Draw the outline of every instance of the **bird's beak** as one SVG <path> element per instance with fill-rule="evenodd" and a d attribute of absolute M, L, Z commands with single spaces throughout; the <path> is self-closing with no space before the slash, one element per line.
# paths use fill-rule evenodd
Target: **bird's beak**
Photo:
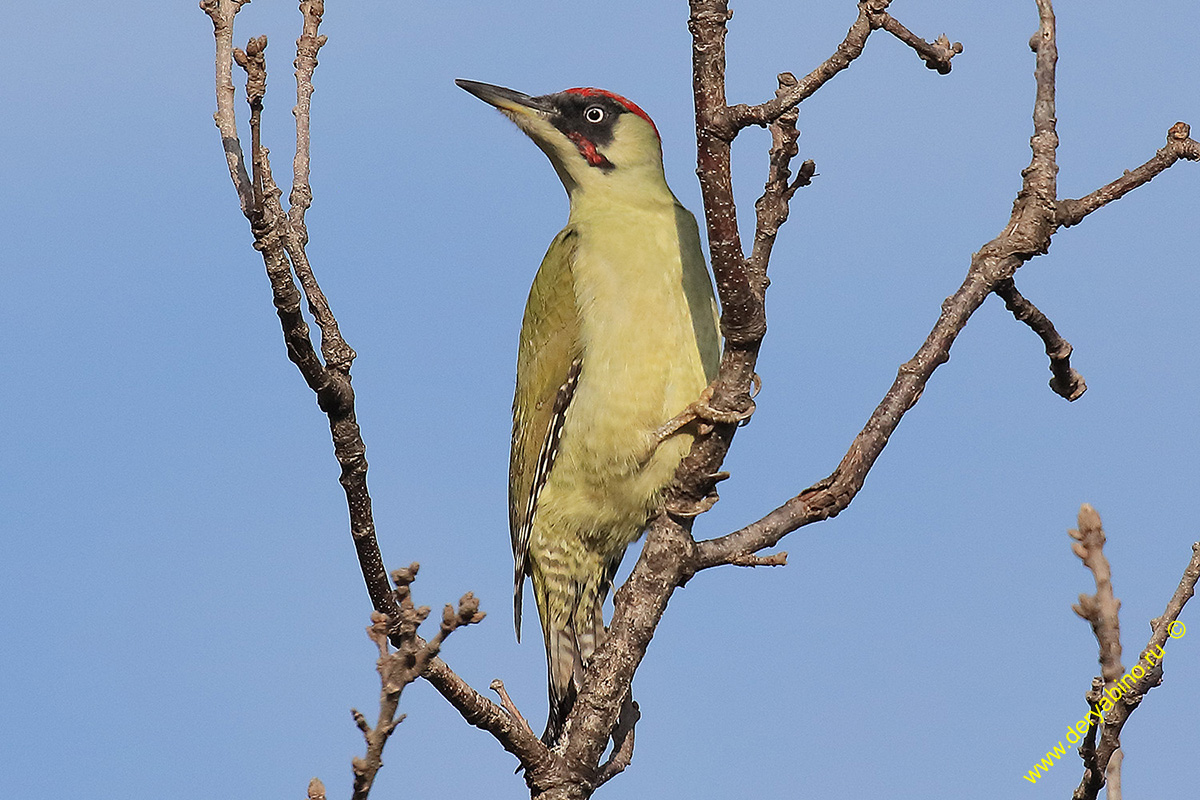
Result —
<path fill-rule="evenodd" d="M 461 88 L 487 103 L 510 115 L 545 117 L 554 110 L 543 98 L 535 98 L 508 88 L 458 78 L 455 83 Z"/>
<path fill-rule="evenodd" d="M 578 180 L 571 174 L 572 164 L 577 161 L 577 145 L 555 126 L 556 110 L 549 96 L 533 97 L 511 89 L 469 80 L 457 79 L 456 85 L 496 108 L 513 122 L 547 155 L 568 192 L 572 192 Z"/>

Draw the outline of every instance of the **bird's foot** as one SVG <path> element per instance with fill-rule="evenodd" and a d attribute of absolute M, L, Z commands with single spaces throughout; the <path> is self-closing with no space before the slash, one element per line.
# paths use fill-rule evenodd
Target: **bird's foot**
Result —
<path fill-rule="evenodd" d="M 731 410 L 717 409 L 709 405 L 715 391 L 712 384 L 705 387 L 698 400 L 690 404 L 685 410 L 662 425 L 654 433 L 653 447 L 657 446 L 686 426 L 696 421 L 700 423 L 698 433 L 703 434 L 709 433 L 715 424 L 743 424 L 750 419 L 757 408 L 753 399 L 761 389 L 761 380 L 758 374 L 753 374 L 754 389 L 746 397 L 742 408 Z"/>
<path fill-rule="evenodd" d="M 720 499 L 716 488 L 716 484 L 729 478 L 731 473 L 724 471 L 719 471 L 708 476 L 709 482 L 707 492 L 702 498 L 681 498 L 677 496 L 671 496 L 665 499 L 663 506 L 664 510 L 670 515 L 681 518 L 693 518 L 711 509 Z"/>

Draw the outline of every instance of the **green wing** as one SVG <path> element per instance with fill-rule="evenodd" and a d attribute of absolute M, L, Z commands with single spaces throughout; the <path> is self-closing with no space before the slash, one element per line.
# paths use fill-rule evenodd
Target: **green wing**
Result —
<path fill-rule="evenodd" d="M 582 367 L 582 346 L 580 340 L 580 326 L 572 273 L 578 234 L 568 226 L 552 242 L 534 280 L 527 303 L 520 337 L 514 402 L 509 484 L 509 514 L 514 563 L 514 606 L 516 633 L 519 642 L 523 583 L 528 570 L 528 547 L 538 495 L 550 472 L 567 410 Z"/>

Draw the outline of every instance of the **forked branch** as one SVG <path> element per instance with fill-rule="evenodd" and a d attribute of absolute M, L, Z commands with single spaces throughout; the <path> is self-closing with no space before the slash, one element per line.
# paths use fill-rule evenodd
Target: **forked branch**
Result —
<path fill-rule="evenodd" d="M 1061 217 L 1056 192 L 1055 68 L 1057 59 L 1054 15 L 1050 0 L 1038 0 L 1040 26 L 1030 43 L 1036 54 L 1035 74 L 1034 133 L 1030 141 L 1032 156 L 1006 228 L 974 255 L 964 283 L 942 305 L 941 313 L 928 337 L 912 358 L 900 367 L 896 380 L 867 422 L 834 472 L 755 522 L 725 536 L 696 543 L 689 572 L 731 563 L 777 544 L 788 532 L 838 514 L 849 505 L 905 413 L 915 405 L 936 368 L 948 360 L 951 345 L 978 307 L 993 292 L 1006 294 L 1015 301 L 1012 307 L 1044 338 L 1055 377 L 1051 387 L 1069 399 L 1083 393 L 1083 379 L 1069 367 L 1070 346 L 1055 331 L 1051 322 L 1015 291 L 1011 281 L 1017 269 L 1035 256 L 1047 252 L 1052 235 L 1069 220 L 1074 220 L 1144 183 L 1180 158 L 1192 158 L 1200 149 L 1181 122 L 1173 127 L 1168 146 L 1135 178 L 1116 182 L 1080 201 L 1076 211 Z"/>
<path fill-rule="evenodd" d="M 806 161 L 792 179 L 789 162 L 796 154 L 795 106 L 856 58 L 871 30 L 885 26 L 887 1 L 873 0 L 859 5 L 859 18 L 836 55 L 803 80 L 782 73 L 775 99 L 759 107 L 729 106 L 726 101 L 724 43 L 730 14 L 726 0 L 690 0 L 689 28 L 693 37 L 693 86 L 696 108 L 698 164 L 713 271 L 722 308 L 721 327 L 725 344 L 710 406 L 731 413 L 748 408 L 756 377 L 754 369 L 766 325 L 764 301 L 770 252 L 794 191 L 812 178 L 816 166 Z M 649 526 L 643 551 L 630 577 L 616 594 L 614 615 L 607 637 L 595 654 L 565 729 L 562 752 L 567 762 L 583 774 L 594 768 L 617 721 L 623 698 L 674 589 L 683 584 L 697 568 L 697 546 L 690 534 L 692 515 L 677 510 L 707 507 L 715 496 L 715 484 L 723 475 L 719 469 L 737 426 L 733 424 L 716 424 L 710 434 L 699 438 L 681 464 L 666 499 L 672 514 L 660 514 Z M 740 129 L 752 124 L 771 125 L 772 137 L 767 183 L 759 203 L 754 248 L 748 258 L 741 244 L 732 187 L 730 143 Z M 783 562 L 784 555 L 761 559 L 749 551 L 730 555 L 723 563 L 766 564 Z M 565 791 L 552 797 L 580 796 Z M 960 50 L 950 46 L 945 59 Z"/>
<path fill-rule="evenodd" d="M 1162 616 L 1151 621 L 1152 634 L 1145 648 L 1140 651 L 1138 664 L 1127 673 L 1122 665 L 1118 615 L 1121 603 L 1113 596 L 1109 563 L 1102 550 L 1105 539 L 1099 515 L 1090 505 L 1084 504 L 1079 511 L 1077 530 L 1070 531 L 1073 551 L 1093 574 L 1096 587 L 1095 595 L 1081 595 L 1074 611 L 1090 623 L 1098 644 L 1102 675 L 1094 679 L 1085 697 L 1090 712 L 1102 715 L 1103 723 L 1090 728 L 1080 748 L 1080 755 L 1084 763 L 1084 774 L 1072 800 L 1095 800 L 1106 781 L 1111 781 L 1108 796 L 1120 796 L 1120 735 L 1124 725 L 1150 689 L 1160 684 L 1163 676 L 1164 646 L 1176 628 L 1178 617 L 1187 601 L 1193 596 L 1200 576 L 1200 542 L 1193 544 L 1191 558 Z"/>
<path fill-rule="evenodd" d="M 431 660 L 435 658 L 446 638 L 460 627 L 480 622 L 485 616 L 473 594 L 468 593 L 461 598 L 456 608 L 446 604 L 438 633 L 426 643 L 416 633 L 431 611 L 427 606 L 416 607 L 412 600 L 410 587 L 420 566 L 414 562 L 408 568 L 394 571 L 391 576 L 396 587 L 394 595 L 402 617 L 394 621 L 378 611 L 371 613 L 372 624 L 366 631 L 379 650 L 377 666 L 381 681 L 380 712 L 373 728 L 359 711 L 351 709 L 356 724 L 362 732 L 367 746 L 365 757 L 352 759 L 354 773 L 353 800 L 366 800 L 381 766 L 384 745 L 405 715 L 396 716 L 403 689 L 421 676 Z M 393 651 L 390 645 L 394 640 L 400 642 Z"/>
<path fill-rule="evenodd" d="M 758 105 L 737 104 L 728 109 L 728 115 L 721 119 L 720 130 L 730 139 L 741 129 L 752 125 L 765 126 L 775 121 L 782 113 L 804 101 L 858 58 L 864 50 L 868 37 L 876 30 L 885 30 L 913 49 L 929 68 L 943 75 L 951 72 L 951 58 L 964 51 L 960 42 L 951 43 L 944 33 L 932 42 L 927 42 L 909 30 L 888 12 L 891 0 L 862 0 L 858 5 L 859 14 L 844 39 L 829 58 L 803 78 L 791 84 L 785 92 L 779 93 L 771 100 Z M 713 21 L 719 20 L 722 10 L 726 11 L 725 21 L 729 19 L 725 3 L 720 3 L 721 9 L 705 10 Z M 693 2 L 693 10 L 698 5 L 719 5 L 710 3 L 698 4 Z"/>
<path fill-rule="evenodd" d="M 234 17 L 248 0 L 204 0 L 199 4 L 213 22 L 216 48 L 216 121 L 240 205 L 251 226 L 255 248 L 262 253 L 288 353 L 327 416 L 349 511 L 350 529 L 367 590 L 376 613 L 371 630 L 380 651 L 379 668 L 383 685 L 379 720 L 373 728 L 355 711 L 355 717 L 367 740 L 367 757 L 355 761 L 355 798 L 365 798 L 381 762 L 382 747 L 400 720 L 395 715 L 401 689 L 419 675 L 427 677 L 444 695 L 464 698 L 459 705 L 491 723 L 487 728 L 525 759 L 546 752 L 537 739 L 504 722 L 502 710 L 476 694 L 436 656 L 444 639 L 456 627 L 478 621 L 483 616 L 471 594 L 465 595 L 456 611 L 447 606 L 440 633 L 427 643 L 415 631 L 427 610 L 414 609 L 407 589 L 417 567 L 395 572 L 396 590 L 389 582 L 378 545 L 366 477 L 365 447 L 356 418 L 350 368 L 356 354 L 341 336 L 338 325 L 307 258 L 305 214 L 313 199 L 309 181 L 310 109 L 317 55 L 326 38 L 318 33 L 323 11 L 323 0 L 302 0 L 299 5 L 304 20 L 296 54 L 296 151 L 289 211 L 281 206 L 282 192 L 273 179 L 268 151 L 261 142 L 261 115 L 266 89 L 266 37 L 251 39 L 244 51 L 233 47 Z M 249 173 L 237 129 L 232 66 L 235 62 L 246 72 L 252 143 Z M 320 355 L 314 347 L 301 305 L 304 299 L 321 332 Z M 308 789 L 311 797 L 324 797 L 324 786 L 315 779 Z M 386 651 L 389 638 L 397 652 Z"/>

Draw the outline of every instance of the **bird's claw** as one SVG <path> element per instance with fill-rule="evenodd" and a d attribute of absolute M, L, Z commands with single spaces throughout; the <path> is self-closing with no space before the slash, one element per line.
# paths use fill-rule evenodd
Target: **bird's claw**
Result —
<path fill-rule="evenodd" d="M 753 388 L 749 395 L 751 399 L 755 398 L 760 393 L 762 386 L 762 378 L 756 373 L 752 373 Z"/>
<path fill-rule="evenodd" d="M 689 408 L 697 419 L 710 424 L 743 424 L 749 420 L 756 410 L 756 405 L 751 395 L 746 395 L 746 403 L 744 408 L 735 410 L 723 410 L 714 408 L 707 402 L 711 397 L 712 393 L 710 388 L 701 394 L 701 399 L 691 404 Z"/>
<path fill-rule="evenodd" d="M 665 510 L 672 516 L 683 518 L 693 518 L 710 510 L 719 500 L 718 493 L 714 490 L 700 500 L 694 500 L 678 498 L 672 498 L 666 501 L 664 505 Z"/>

